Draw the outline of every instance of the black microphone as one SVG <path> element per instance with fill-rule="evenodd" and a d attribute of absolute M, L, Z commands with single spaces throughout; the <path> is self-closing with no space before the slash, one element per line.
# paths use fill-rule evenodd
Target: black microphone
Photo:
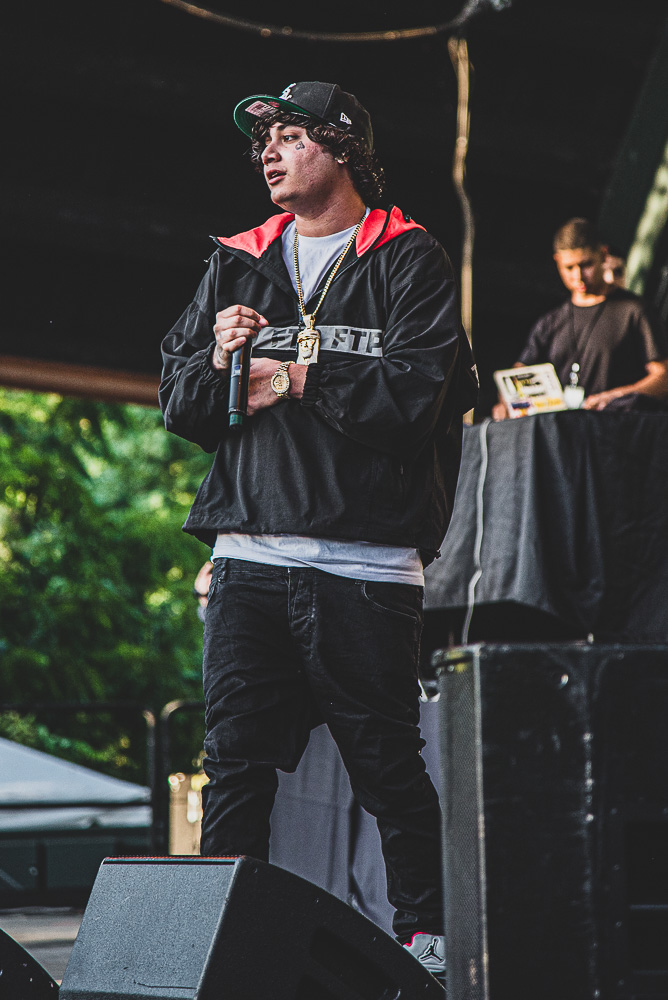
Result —
<path fill-rule="evenodd" d="M 228 411 L 229 417 L 229 427 L 241 429 L 247 413 L 250 367 L 252 348 L 252 339 L 249 335 L 242 347 L 232 353 Z"/>

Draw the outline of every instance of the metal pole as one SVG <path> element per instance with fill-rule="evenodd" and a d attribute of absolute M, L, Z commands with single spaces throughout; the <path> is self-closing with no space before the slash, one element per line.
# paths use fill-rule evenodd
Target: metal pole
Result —
<path fill-rule="evenodd" d="M 457 77 L 458 100 L 457 115 L 457 129 L 452 171 L 453 182 L 461 205 L 463 220 L 462 257 L 461 270 L 461 296 L 462 322 L 470 343 L 473 344 L 472 331 L 472 266 L 475 229 L 472 209 L 465 183 L 470 121 L 469 102 L 470 83 L 469 85 L 470 67 L 466 38 L 453 36 L 448 39 L 449 54 Z M 464 417 L 465 424 L 473 424 L 473 411 L 469 411 Z"/>

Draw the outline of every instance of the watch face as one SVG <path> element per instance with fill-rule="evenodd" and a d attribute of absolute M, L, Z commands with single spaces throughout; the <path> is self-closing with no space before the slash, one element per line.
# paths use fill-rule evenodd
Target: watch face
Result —
<path fill-rule="evenodd" d="M 271 384 L 274 390 L 277 394 L 281 394 L 287 392 L 290 386 L 290 381 L 288 375 L 284 372 L 276 372 L 271 380 Z"/>

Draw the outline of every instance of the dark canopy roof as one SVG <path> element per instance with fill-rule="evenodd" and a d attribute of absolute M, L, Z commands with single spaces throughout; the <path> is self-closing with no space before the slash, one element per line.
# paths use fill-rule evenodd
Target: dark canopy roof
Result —
<path fill-rule="evenodd" d="M 62 0 L 15 4 L 4 26 L 4 93 L 11 96 L 3 125 L 2 244 L 3 301 L 0 342 L 0 382 L 29 385 L 31 372 L 48 387 L 52 362 L 123 372 L 116 390 L 124 399 L 151 395 L 160 366 L 159 341 L 190 300 L 212 249 L 208 234 L 230 234 L 257 225 L 274 210 L 247 157 L 248 141 L 234 126 L 231 114 L 236 100 L 253 93 L 275 93 L 297 78 L 333 80 L 355 93 L 371 112 L 378 152 L 389 178 L 389 198 L 433 232 L 459 264 L 462 225 L 451 176 L 457 93 L 444 34 L 408 41 L 343 44 L 274 38 L 213 24 L 156 0 Z M 600 216 L 612 240 L 628 250 L 666 139 L 668 87 L 642 88 L 655 58 L 666 61 L 666 0 L 638 0 L 633 4 L 596 0 L 518 0 L 501 10 L 500 0 L 480 0 L 483 11 L 466 28 L 473 73 L 468 181 L 477 228 L 474 265 L 474 340 L 488 399 L 491 395 L 490 370 L 512 362 L 531 322 L 563 295 L 551 258 L 551 237 L 558 224 L 575 215 Z M 464 0 L 425 0 L 411 5 L 394 1 L 378 6 L 343 2 L 297 21 L 299 8 L 252 1 L 244 5 L 244 17 L 263 23 L 283 20 L 305 29 L 350 31 L 435 24 L 459 13 Z M 655 291 L 668 250 L 665 232 L 647 288 Z M 653 126 L 629 138 L 629 127 L 642 121 L 642 109 Z M 115 394 L 93 379 L 87 391 L 106 398 Z M 208 7 L 231 14 L 238 5 L 210 0 Z"/>

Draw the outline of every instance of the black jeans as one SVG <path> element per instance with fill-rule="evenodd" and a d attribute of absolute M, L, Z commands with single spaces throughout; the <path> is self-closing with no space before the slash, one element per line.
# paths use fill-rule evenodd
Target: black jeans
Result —
<path fill-rule="evenodd" d="M 201 848 L 202 855 L 249 855 L 266 861 L 268 855 L 270 816 L 277 787 L 276 769 L 295 770 L 315 724 L 325 721 L 337 745 L 358 802 L 377 819 L 387 873 L 388 898 L 396 911 L 393 927 L 397 938 L 407 941 L 415 931 L 442 933 L 440 870 L 440 811 L 436 792 L 426 772 L 421 753 L 417 667 L 422 619 L 422 587 L 347 579 L 309 568 L 284 568 L 231 559 L 215 560 L 204 633 L 204 691 L 206 703 L 205 770 L 211 781 L 203 788 L 204 815 Z"/>

